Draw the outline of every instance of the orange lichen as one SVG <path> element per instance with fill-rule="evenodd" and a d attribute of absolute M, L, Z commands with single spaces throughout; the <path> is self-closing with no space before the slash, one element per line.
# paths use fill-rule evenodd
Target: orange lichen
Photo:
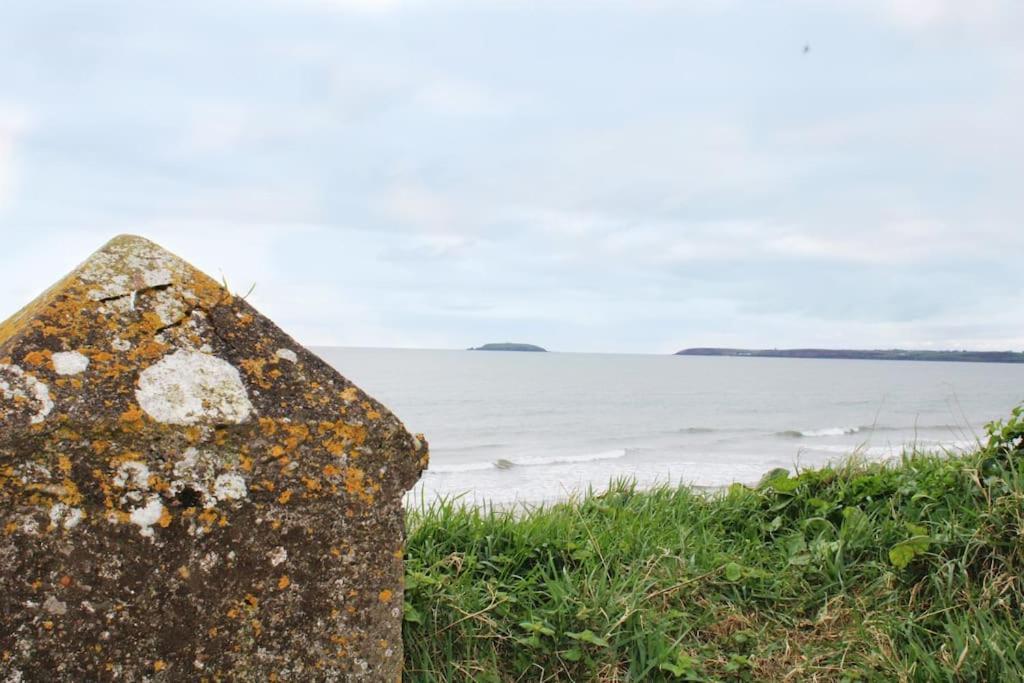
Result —
<path fill-rule="evenodd" d="M 139 343 L 131 355 L 134 360 L 142 359 L 143 360 L 152 360 L 161 357 L 169 347 L 165 344 L 150 340 L 146 340 Z"/>
<path fill-rule="evenodd" d="M 287 431 L 288 435 L 285 441 L 286 448 L 290 451 L 296 449 L 298 445 L 308 439 L 309 435 L 309 430 L 307 426 L 303 424 L 287 424 L 282 427 Z"/>
<path fill-rule="evenodd" d="M 212 526 L 216 522 L 217 518 L 217 512 L 212 509 L 206 509 L 197 517 L 204 526 Z"/>
<path fill-rule="evenodd" d="M 284 490 L 277 499 L 279 504 L 286 504 L 290 499 L 292 495 L 292 490 Z"/>
<path fill-rule="evenodd" d="M 380 602 L 386 603 L 390 603 L 394 593 L 390 590 L 385 589 L 380 592 L 378 596 Z"/>
<path fill-rule="evenodd" d="M 346 469 L 345 482 L 345 486 L 348 493 L 357 495 L 364 503 L 372 503 L 374 499 L 373 495 L 367 490 L 365 471 L 355 467 L 350 467 Z"/>
<path fill-rule="evenodd" d="M 323 467 L 322 471 L 325 477 L 334 477 L 340 475 L 340 470 L 332 464 L 328 464 Z"/>
<path fill-rule="evenodd" d="M 58 497 L 61 502 L 69 506 L 76 506 L 82 503 L 83 497 L 77 485 L 69 478 L 64 478 L 61 484 L 62 492 Z"/>
<path fill-rule="evenodd" d="M 167 528 L 171 523 L 173 518 L 171 514 L 165 506 L 162 510 L 158 523 L 161 528 Z"/>
<path fill-rule="evenodd" d="M 273 436 L 277 431 L 277 422 L 271 418 L 259 418 L 259 423 L 262 433 L 267 436 Z"/>
<path fill-rule="evenodd" d="M 155 333 L 166 325 L 160 315 L 152 311 L 146 311 L 142 316 L 139 326 L 149 333 Z"/>
<path fill-rule="evenodd" d="M 267 363 L 267 359 L 250 358 L 252 359 L 242 359 L 239 363 L 251 379 L 262 388 L 267 389 L 271 388 L 271 383 L 264 377 L 264 367 Z"/>
<path fill-rule="evenodd" d="M 323 443 L 326 450 L 331 454 L 337 457 L 345 456 L 345 441 L 329 439 Z"/>
<path fill-rule="evenodd" d="M 123 429 L 130 431 L 137 432 L 142 430 L 144 426 L 144 414 L 138 406 L 133 405 L 120 415 L 119 419 Z"/>
<path fill-rule="evenodd" d="M 153 665 L 153 671 L 158 672 L 164 671 L 167 667 L 167 663 L 162 660 L 156 660 Z"/>
<path fill-rule="evenodd" d="M 277 582 L 277 586 L 279 590 L 284 590 L 288 588 L 291 582 L 289 577 L 286 575 L 282 575 Z"/>
<path fill-rule="evenodd" d="M 104 351 L 92 351 L 87 354 L 92 362 L 101 365 L 109 364 L 115 357 L 111 353 Z"/>
<path fill-rule="evenodd" d="M 47 362 L 51 357 L 52 353 L 48 350 L 36 350 L 38 351 L 33 351 L 25 355 L 23 360 L 26 364 L 34 366 L 40 366 Z"/>
<path fill-rule="evenodd" d="M 333 440 L 339 440 L 345 443 L 353 443 L 357 445 L 361 445 L 365 442 L 367 435 L 367 431 L 365 426 L 357 424 L 350 424 L 342 420 L 335 422 L 326 422 L 321 424 L 321 432 L 330 434 L 328 438 L 333 437 Z"/>

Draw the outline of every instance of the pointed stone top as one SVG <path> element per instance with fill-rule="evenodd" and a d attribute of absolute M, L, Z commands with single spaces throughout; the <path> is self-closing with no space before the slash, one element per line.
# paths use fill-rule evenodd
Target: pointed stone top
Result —
<path fill-rule="evenodd" d="M 164 287 L 193 278 L 199 273 L 186 262 L 146 239 L 133 235 L 121 235 L 112 239 L 77 269 L 77 275 L 85 283 L 91 285 L 87 296 L 94 300 L 110 299 L 153 288 Z"/>
<path fill-rule="evenodd" d="M 96 426 L 102 424 L 145 431 L 196 426 L 256 425 L 265 420 L 286 420 L 290 423 L 343 421 L 403 442 L 411 450 L 415 441 L 388 410 L 374 401 L 223 286 L 182 259 L 143 237 L 124 235 L 113 238 L 77 268 L 0 326 L 0 430 L 45 430 L 64 424 Z M 413 481 L 421 466 L 410 466 L 404 480 Z"/>
<path fill-rule="evenodd" d="M 428 461 L 425 441 L 407 431 L 397 417 L 279 329 L 246 302 L 182 260 L 143 238 L 125 235 L 114 239 L 0 327 L 0 632 L 17 634 L 18 646 L 0 660 L 0 680 L 95 680 L 111 674 L 127 680 L 270 680 L 283 674 L 294 680 L 397 680 L 401 666 L 402 540 L 401 495 L 413 485 Z"/>
<path fill-rule="evenodd" d="M 177 285 L 182 289 L 182 298 L 196 301 L 203 297 L 205 304 L 213 304 L 227 293 L 213 280 L 180 258 L 145 238 L 128 234 L 115 237 L 93 254 L 84 262 L 0 326 L 0 348 L 13 337 L 26 331 L 33 321 L 45 316 L 58 299 L 69 307 L 75 304 L 89 306 L 89 302 L 108 302 L 126 298 L 130 308 L 140 294 Z M 173 315 L 170 311 L 164 310 L 157 315 Z"/>

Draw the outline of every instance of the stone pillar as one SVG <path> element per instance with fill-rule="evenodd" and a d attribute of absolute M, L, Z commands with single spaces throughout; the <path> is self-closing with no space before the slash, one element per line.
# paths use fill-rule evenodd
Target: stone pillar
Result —
<path fill-rule="evenodd" d="M 152 243 L 135 236 L 119 236 L 0 327 L 0 681 L 392 681 L 400 679 L 402 659 L 403 495 L 415 482 L 428 461 L 425 440 L 409 433 L 394 415 L 213 280 Z"/>

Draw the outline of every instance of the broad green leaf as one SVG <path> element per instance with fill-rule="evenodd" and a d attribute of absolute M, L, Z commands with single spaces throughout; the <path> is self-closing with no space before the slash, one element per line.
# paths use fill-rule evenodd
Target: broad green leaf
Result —
<path fill-rule="evenodd" d="M 422 616 L 416 608 L 410 603 L 406 601 L 404 604 L 404 620 L 411 623 L 415 623 L 419 624 L 422 623 Z"/>
<path fill-rule="evenodd" d="M 811 556 L 809 552 L 804 551 L 793 555 L 789 558 L 788 563 L 795 566 L 804 566 L 809 564 L 811 560 Z"/>
<path fill-rule="evenodd" d="M 539 622 L 534 622 L 524 621 L 519 623 L 520 627 L 535 634 L 539 634 L 549 636 L 554 636 L 554 630 L 543 623 Z"/>
<path fill-rule="evenodd" d="M 906 567 L 914 557 L 918 554 L 910 544 L 904 543 L 900 543 L 889 549 L 889 558 L 893 566 L 901 569 Z"/>
<path fill-rule="evenodd" d="M 608 647 L 609 643 L 604 639 L 595 634 L 590 630 L 588 629 L 581 632 L 567 632 L 566 634 L 569 638 L 601 647 Z"/>

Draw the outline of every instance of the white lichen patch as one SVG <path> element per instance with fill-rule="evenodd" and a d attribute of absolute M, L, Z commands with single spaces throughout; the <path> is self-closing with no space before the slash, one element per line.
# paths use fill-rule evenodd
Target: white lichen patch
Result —
<path fill-rule="evenodd" d="M 215 552 L 210 551 L 200 560 L 199 564 L 202 571 L 209 572 L 220 560 L 219 555 Z"/>
<path fill-rule="evenodd" d="M 50 596 L 43 602 L 43 609 L 50 614 L 57 616 L 64 616 L 67 612 L 67 606 L 65 602 L 58 600 L 55 596 Z"/>
<path fill-rule="evenodd" d="M 111 346 L 114 350 L 122 352 L 130 350 L 132 345 L 130 341 L 124 340 L 119 337 L 114 337 L 111 343 Z"/>
<path fill-rule="evenodd" d="M 153 310 L 157 315 L 165 327 L 173 325 L 181 321 L 187 314 L 189 310 L 188 304 L 175 294 L 174 288 L 168 288 L 156 291 L 153 297 L 152 304 Z"/>
<path fill-rule="evenodd" d="M 225 500 L 236 500 L 246 497 L 247 493 L 247 489 L 245 481 L 243 477 L 237 474 L 231 473 L 226 473 L 218 476 L 215 481 L 213 495 L 218 501 Z"/>
<path fill-rule="evenodd" d="M 52 354 L 52 362 L 55 372 L 60 375 L 76 375 L 85 371 L 90 363 L 89 358 L 83 354 L 77 351 L 72 351 L 68 352 L 57 352 Z"/>
<path fill-rule="evenodd" d="M 173 478 L 170 484 L 171 495 L 178 496 L 187 489 L 199 497 L 197 503 L 204 508 L 212 508 L 222 501 L 240 500 L 247 497 L 248 490 L 245 478 L 235 469 L 231 458 L 222 453 L 189 447 L 175 460 L 173 467 Z"/>
<path fill-rule="evenodd" d="M 281 359 L 289 361 L 292 363 L 297 363 L 298 359 L 297 354 L 293 350 L 285 348 L 281 348 L 276 351 L 276 356 Z"/>
<path fill-rule="evenodd" d="M 272 552 L 269 557 L 271 564 L 276 567 L 288 560 L 288 553 L 286 549 L 278 545 Z"/>
<path fill-rule="evenodd" d="M 120 464 L 113 479 L 113 483 L 120 488 L 130 488 L 145 491 L 149 490 L 150 469 L 143 463 L 135 461 L 126 461 Z"/>
<path fill-rule="evenodd" d="M 125 237 L 111 243 L 91 256 L 79 269 L 78 275 L 81 280 L 93 286 L 88 295 L 92 300 L 127 298 L 124 304 L 130 309 L 134 301 L 134 293 L 138 291 L 172 284 L 176 274 L 181 275 L 187 271 L 187 264 L 156 245 L 141 238 Z"/>
<path fill-rule="evenodd" d="M 140 533 L 145 537 L 153 538 L 154 533 L 152 527 L 160 521 L 164 511 L 164 507 L 158 495 L 152 495 L 147 500 L 145 505 L 131 511 L 130 516 L 130 521 L 134 524 L 140 527 Z"/>
<path fill-rule="evenodd" d="M 49 515 L 50 521 L 54 528 L 62 527 L 69 530 L 75 527 L 80 523 L 84 516 L 83 512 L 80 508 L 71 507 L 63 503 L 56 503 L 50 510 Z"/>
<path fill-rule="evenodd" d="M 253 409 L 237 368 L 215 356 L 191 350 L 181 349 L 145 369 L 139 376 L 136 398 L 141 408 L 154 419 L 164 424 L 189 425 L 200 423 L 242 423 L 249 417 Z"/>
<path fill-rule="evenodd" d="M 50 395 L 48 386 L 31 375 L 27 374 L 20 366 L 8 364 L 0 364 L 0 418 L 4 417 L 21 403 L 30 403 L 33 413 L 29 422 L 36 424 L 42 423 L 52 410 L 54 405 Z"/>

